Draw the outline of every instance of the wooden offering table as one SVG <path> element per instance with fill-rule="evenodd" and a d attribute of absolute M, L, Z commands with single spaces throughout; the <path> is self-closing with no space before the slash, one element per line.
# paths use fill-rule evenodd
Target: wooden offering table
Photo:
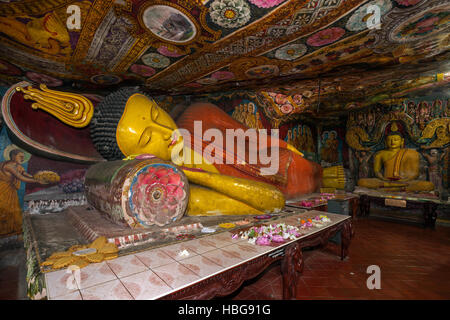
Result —
<path fill-rule="evenodd" d="M 190 240 L 120 256 L 115 259 L 89 265 L 73 274 L 74 281 L 69 281 L 72 274 L 68 269 L 59 270 L 45 273 L 46 286 L 49 299 L 208 299 L 229 295 L 240 287 L 244 281 L 255 277 L 276 261 L 281 261 L 281 268 L 283 275 L 283 299 L 292 299 L 296 298 L 296 282 L 303 268 L 302 248 L 324 244 L 337 233 L 341 233 L 341 260 L 347 256 L 352 234 L 352 217 L 326 213 L 331 221 L 319 226 L 301 229 L 302 235 L 298 238 L 273 246 L 263 246 L 251 244 L 245 239 L 231 236 L 240 230 L 226 231 Z M 300 226 L 299 220 L 310 219 L 325 213 L 317 211 L 300 212 L 294 209 L 287 208 L 285 214 L 274 220 L 262 222 L 266 225 L 283 223 L 287 225 Z M 68 288 L 67 283 L 73 283 Z"/>
<path fill-rule="evenodd" d="M 407 210 L 415 209 L 419 209 L 422 211 L 424 220 L 423 225 L 425 227 L 435 228 L 435 223 L 437 218 L 437 214 L 436 210 L 439 205 L 450 205 L 450 202 L 446 201 L 442 201 L 438 199 L 425 197 L 407 195 L 405 194 L 399 194 L 397 195 L 371 192 L 364 194 L 360 194 L 360 212 L 361 216 L 369 216 L 371 204 L 376 204 L 381 206 Z"/>
<path fill-rule="evenodd" d="M 326 226 L 309 232 L 298 239 L 283 244 L 276 247 L 261 247 L 257 250 L 268 250 L 263 253 L 256 253 L 245 261 L 236 265 L 223 270 L 219 273 L 210 277 L 164 296 L 162 299 L 208 299 L 216 297 L 226 296 L 237 290 L 242 284 L 246 280 L 252 279 L 261 273 L 269 266 L 276 261 L 281 260 L 281 269 L 283 281 L 283 300 L 295 299 L 296 295 L 297 281 L 304 267 L 304 262 L 302 252 L 303 248 L 326 244 L 330 238 L 340 232 L 342 237 L 341 248 L 341 261 L 347 256 L 351 238 L 353 234 L 351 218 L 333 214 L 328 214 L 332 222 Z M 295 224 L 295 219 L 306 219 L 323 213 L 319 211 L 311 211 L 276 223 Z M 244 250 L 249 245 L 246 240 L 239 242 L 238 247 Z"/>

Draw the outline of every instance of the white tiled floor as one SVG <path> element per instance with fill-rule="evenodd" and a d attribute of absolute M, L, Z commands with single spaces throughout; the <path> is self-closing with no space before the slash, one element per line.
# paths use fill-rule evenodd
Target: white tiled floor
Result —
<path fill-rule="evenodd" d="M 232 233 L 226 231 L 218 234 L 182 242 L 172 245 L 120 257 L 116 259 L 90 265 L 82 269 L 77 273 L 67 269 L 50 272 L 45 274 L 49 299 L 104 299 L 108 300 L 117 299 L 155 299 L 212 275 L 235 265 L 239 264 L 275 249 L 277 247 L 252 245 L 240 238 L 232 239 Z M 295 217 L 289 217 L 287 221 L 296 222 L 300 216 L 304 220 L 324 213 L 310 210 Z M 341 221 L 347 217 L 325 213 L 336 223 Z M 313 228 L 304 231 L 306 234 L 320 230 Z M 279 223 L 284 220 L 278 220 L 269 223 Z"/>

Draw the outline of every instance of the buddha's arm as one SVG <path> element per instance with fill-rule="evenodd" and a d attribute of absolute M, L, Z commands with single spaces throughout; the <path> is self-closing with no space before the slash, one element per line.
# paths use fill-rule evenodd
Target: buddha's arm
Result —
<path fill-rule="evenodd" d="M 383 174 L 382 169 L 383 166 L 382 161 L 382 155 L 379 153 L 377 153 L 374 158 L 374 167 L 373 165 L 374 173 L 375 177 L 382 180 L 386 180 Z"/>
<path fill-rule="evenodd" d="M 211 203 L 211 208 L 206 208 L 203 210 L 220 210 L 221 203 L 224 204 L 229 197 L 229 203 L 231 207 L 235 207 L 236 211 L 241 212 L 243 208 L 247 210 L 253 207 L 254 211 L 249 210 L 248 214 L 254 214 L 260 212 L 275 212 L 279 211 L 284 207 L 285 199 L 281 191 L 271 185 L 261 182 L 246 179 L 223 175 L 216 173 L 195 171 L 186 169 L 184 171 L 190 182 L 208 188 L 205 190 L 200 190 L 193 189 L 194 192 L 201 192 L 203 198 L 205 203 Z M 217 193 L 221 195 L 220 201 L 216 203 L 213 199 Z M 197 199 L 199 195 L 195 194 L 193 198 Z M 208 189 L 213 192 L 207 193 Z"/>
<path fill-rule="evenodd" d="M 398 181 L 409 181 L 417 179 L 419 177 L 420 171 L 419 173 L 420 159 L 419 155 L 417 152 L 411 153 L 413 152 L 409 152 L 405 160 L 402 164 L 401 173 L 402 177 L 403 178 Z"/>

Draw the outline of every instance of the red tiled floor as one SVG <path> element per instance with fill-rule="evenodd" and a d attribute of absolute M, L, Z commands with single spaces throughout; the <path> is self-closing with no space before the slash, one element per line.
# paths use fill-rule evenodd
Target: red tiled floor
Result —
<path fill-rule="evenodd" d="M 304 251 L 304 257 L 305 263 L 303 272 L 297 284 L 297 294 L 296 299 L 305 300 L 316 299 L 337 299 L 341 300 L 372 299 L 450 299 L 450 274 L 448 270 L 450 266 L 450 229 L 445 227 L 437 226 L 436 230 L 426 229 L 416 226 L 370 219 L 356 219 L 354 225 L 356 232 L 350 247 L 349 257 L 342 262 L 339 257 L 340 247 L 332 243 L 323 248 Z M 247 285 L 237 293 L 227 298 L 238 300 L 243 299 L 282 299 L 282 281 L 279 263 L 273 265 L 261 275 L 252 281 L 248 281 Z M 370 275 L 366 271 L 369 265 L 379 265 L 381 273 L 381 289 L 369 290 L 366 285 L 367 279 Z"/>

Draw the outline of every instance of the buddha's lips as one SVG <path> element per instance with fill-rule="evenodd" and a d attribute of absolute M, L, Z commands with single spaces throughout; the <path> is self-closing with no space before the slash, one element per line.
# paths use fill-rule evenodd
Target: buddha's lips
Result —
<path fill-rule="evenodd" d="M 179 137 L 176 135 L 174 135 L 174 137 L 169 146 L 173 146 L 172 145 L 176 144 L 176 142 L 177 142 Z"/>

